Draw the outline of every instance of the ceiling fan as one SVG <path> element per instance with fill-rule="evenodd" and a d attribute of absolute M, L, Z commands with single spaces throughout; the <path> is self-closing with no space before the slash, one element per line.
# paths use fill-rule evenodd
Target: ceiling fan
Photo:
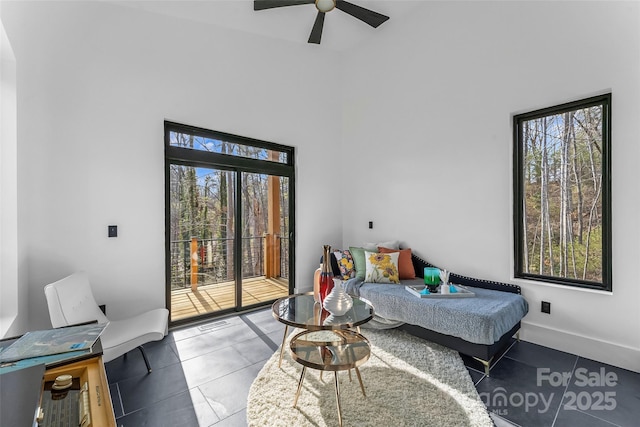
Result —
<path fill-rule="evenodd" d="M 336 8 L 376 28 L 389 19 L 389 17 L 343 0 L 254 0 L 254 10 L 261 10 L 289 6 L 309 4 L 314 4 L 318 12 L 308 42 L 311 43 L 320 44 L 324 22 L 325 14 Z"/>

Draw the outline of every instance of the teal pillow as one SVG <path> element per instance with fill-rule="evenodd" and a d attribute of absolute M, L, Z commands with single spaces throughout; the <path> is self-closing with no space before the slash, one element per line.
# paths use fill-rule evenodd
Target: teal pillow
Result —
<path fill-rule="evenodd" d="M 355 277 L 364 280 L 366 275 L 366 268 L 365 249 L 361 247 L 349 247 L 349 250 L 353 259 L 355 266 L 356 273 Z"/>

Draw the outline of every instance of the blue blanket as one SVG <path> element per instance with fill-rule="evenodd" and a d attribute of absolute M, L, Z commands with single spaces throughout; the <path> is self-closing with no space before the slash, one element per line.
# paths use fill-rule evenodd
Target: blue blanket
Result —
<path fill-rule="evenodd" d="M 352 279 L 343 283 L 346 291 L 352 295 L 363 297 L 373 304 L 376 315 L 386 320 L 412 324 L 444 334 L 454 336 L 476 344 L 492 344 L 519 322 L 528 313 L 528 305 L 522 295 L 472 287 L 466 288 L 475 293 L 475 297 L 467 298 L 419 298 L 405 289 L 405 285 L 424 286 L 423 279 L 403 280 L 401 284 L 385 284 L 364 282 L 360 279 Z"/>

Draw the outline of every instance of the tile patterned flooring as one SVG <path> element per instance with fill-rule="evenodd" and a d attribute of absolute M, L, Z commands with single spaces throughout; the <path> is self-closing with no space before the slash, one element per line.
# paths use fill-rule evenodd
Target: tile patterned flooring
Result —
<path fill-rule="evenodd" d="M 154 371 L 147 375 L 140 352 L 136 351 L 107 363 L 106 368 L 118 427 L 135 427 L 246 426 L 246 398 L 253 379 L 281 342 L 284 326 L 275 320 L 269 308 L 235 316 L 217 319 L 171 331 L 163 341 L 144 345 Z M 568 426 L 595 427 L 640 426 L 640 374 L 592 361 L 573 355 L 525 342 L 515 342 L 491 370 L 491 377 L 486 377 L 478 363 L 468 357 L 463 359 L 480 395 L 491 413 L 497 427 L 521 426 L 562 427 Z"/>

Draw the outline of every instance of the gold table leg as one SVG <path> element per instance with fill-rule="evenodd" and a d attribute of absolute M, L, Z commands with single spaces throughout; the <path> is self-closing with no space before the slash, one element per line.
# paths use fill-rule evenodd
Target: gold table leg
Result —
<path fill-rule="evenodd" d="M 281 348 L 279 361 L 278 366 L 280 369 L 285 345 L 285 343 L 288 330 L 288 325 L 285 325 L 285 331 L 284 331 L 282 343 Z"/>
<path fill-rule="evenodd" d="M 364 396 L 366 397 L 366 395 L 362 380 L 360 372 L 358 368 L 356 367 L 355 369 L 360 385 L 363 395 Z"/>
<path fill-rule="evenodd" d="M 342 427 L 342 418 L 340 400 L 340 393 L 339 389 L 338 372 L 336 371 L 334 372 L 335 382 L 336 397 L 338 416 L 339 426 Z"/>
<path fill-rule="evenodd" d="M 299 381 L 299 382 L 297 390 L 294 401 L 293 407 L 295 408 L 297 404 L 297 403 L 301 390 L 305 375 L 306 371 L 306 366 L 303 366 L 303 367 Z"/>

